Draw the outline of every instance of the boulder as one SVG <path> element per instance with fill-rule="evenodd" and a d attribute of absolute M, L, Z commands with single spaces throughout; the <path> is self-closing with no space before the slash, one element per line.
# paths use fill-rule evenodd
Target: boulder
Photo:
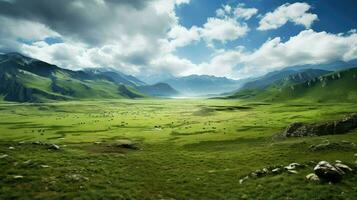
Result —
<path fill-rule="evenodd" d="M 342 177 L 342 176 L 344 173 L 343 171 L 335 167 L 326 161 L 321 161 L 315 166 L 314 170 L 315 174 L 322 180 L 335 183 L 341 181 Z"/>
<path fill-rule="evenodd" d="M 336 163 L 334 166 L 338 169 L 344 172 L 345 173 L 352 172 L 353 170 L 348 166 L 344 164 L 340 163 Z"/>
<path fill-rule="evenodd" d="M 311 173 L 307 175 L 306 178 L 307 180 L 312 181 L 320 181 L 319 177 L 314 173 Z"/>

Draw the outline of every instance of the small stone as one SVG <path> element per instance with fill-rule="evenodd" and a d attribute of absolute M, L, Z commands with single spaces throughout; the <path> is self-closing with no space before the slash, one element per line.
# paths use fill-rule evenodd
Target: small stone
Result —
<path fill-rule="evenodd" d="M 28 160 L 22 163 L 28 165 L 32 163 L 32 160 Z"/>
<path fill-rule="evenodd" d="M 98 144 L 96 145 L 103 143 L 98 141 L 93 143 L 96 144 Z"/>
<path fill-rule="evenodd" d="M 280 168 L 276 168 L 272 170 L 272 173 L 277 174 L 281 172 L 281 169 Z"/>
<path fill-rule="evenodd" d="M 11 146 L 7 149 L 12 150 L 14 150 L 16 148 Z"/>
<path fill-rule="evenodd" d="M 72 174 L 70 175 L 66 175 L 67 179 L 73 181 L 87 181 L 90 179 L 86 177 L 79 174 Z"/>
<path fill-rule="evenodd" d="M 299 173 L 295 170 L 288 170 L 289 173 L 293 174 L 297 174 Z"/>
<path fill-rule="evenodd" d="M 39 165 L 43 168 L 49 168 L 51 166 L 45 165 Z"/>
<path fill-rule="evenodd" d="M 25 178 L 21 175 L 14 175 L 13 178 L 16 179 L 20 179 Z"/>
<path fill-rule="evenodd" d="M 262 171 L 262 172 L 266 174 L 270 172 L 269 171 L 267 168 L 263 168 Z"/>
<path fill-rule="evenodd" d="M 57 150 L 61 149 L 60 148 L 59 146 L 55 144 L 51 144 L 48 149 Z"/>
<path fill-rule="evenodd" d="M 247 176 L 239 180 L 239 184 L 244 184 L 242 183 L 250 178 Z"/>
<path fill-rule="evenodd" d="M 2 159 L 8 157 L 8 155 L 6 154 L 2 154 L 4 155 L 0 155 L 0 159 Z"/>
<path fill-rule="evenodd" d="M 335 163 L 342 163 L 342 161 L 338 160 L 336 160 Z"/>
<path fill-rule="evenodd" d="M 319 177 L 314 173 L 311 173 L 307 175 L 306 178 L 307 180 L 312 181 L 320 181 Z"/>
<path fill-rule="evenodd" d="M 302 167 L 302 165 L 298 163 L 293 163 L 289 164 L 289 165 L 284 167 L 284 169 L 289 170 L 294 170 L 300 167 Z"/>

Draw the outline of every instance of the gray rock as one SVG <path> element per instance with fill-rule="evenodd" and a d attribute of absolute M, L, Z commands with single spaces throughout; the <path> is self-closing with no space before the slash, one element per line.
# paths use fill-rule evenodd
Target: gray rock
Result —
<path fill-rule="evenodd" d="M 22 179 L 25 178 L 21 175 L 14 175 L 13 178 L 16 179 Z"/>
<path fill-rule="evenodd" d="M 71 174 L 64 176 L 68 179 L 66 180 L 78 182 L 79 181 L 87 181 L 90 179 L 86 177 L 79 174 Z"/>
<path fill-rule="evenodd" d="M 249 179 L 249 176 L 247 176 L 239 180 L 239 184 L 244 184 L 242 183 Z"/>
<path fill-rule="evenodd" d="M 266 175 L 267 173 L 265 171 L 261 170 L 257 170 L 251 173 L 252 178 L 253 177 L 262 177 Z"/>
<path fill-rule="evenodd" d="M 61 148 L 59 146 L 55 144 L 51 144 L 48 148 L 49 149 L 54 150 L 58 150 Z"/>
<path fill-rule="evenodd" d="M 273 175 L 274 174 L 278 174 L 281 173 L 282 170 L 280 168 L 276 168 L 272 170 Z"/>
<path fill-rule="evenodd" d="M 284 167 L 284 169 L 289 170 L 294 170 L 298 168 L 301 168 L 303 166 L 301 164 L 297 163 L 293 163 L 289 164 L 289 165 Z"/>
<path fill-rule="evenodd" d="M 299 173 L 295 170 L 287 170 L 289 173 L 293 174 L 297 174 Z"/>
<path fill-rule="evenodd" d="M 340 163 L 336 163 L 334 166 L 338 169 L 344 172 L 345 173 L 352 172 L 353 170 L 348 166 L 344 164 Z"/>
<path fill-rule="evenodd" d="M 11 146 L 7 149 L 12 150 L 14 150 L 16 148 Z"/>
<path fill-rule="evenodd" d="M 28 165 L 32 164 L 32 160 L 28 160 L 24 162 L 23 163 L 23 164 Z"/>
<path fill-rule="evenodd" d="M 311 173 L 307 175 L 306 178 L 307 180 L 312 181 L 320 181 L 319 177 L 314 173 Z"/>
<path fill-rule="evenodd" d="M 0 155 L 0 159 L 2 159 L 8 157 L 8 155 L 6 154 L 2 154 L 4 155 Z"/>
<path fill-rule="evenodd" d="M 335 183 L 341 181 L 342 177 L 342 176 L 344 173 L 342 170 L 338 169 L 326 161 L 321 161 L 315 166 L 314 170 L 316 175 L 321 179 L 326 181 Z"/>

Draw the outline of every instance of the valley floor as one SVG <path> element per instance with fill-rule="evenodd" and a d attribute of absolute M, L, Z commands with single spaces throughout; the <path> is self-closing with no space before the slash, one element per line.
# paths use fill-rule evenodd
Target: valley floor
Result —
<path fill-rule="evenodd" d="M 177 100 L 131 100 L 109 101 L 89 101 L 30 104 L 0 103 L 0 199 L 357 199 L 357 173 L 346 174 L 341 182 L 335 184 L 308 182 L 304 177 L 313 171 L 312 161 L 326 160 L 330 162 L 340 160 L 352 167 L 357 167 L 357 148 L 353 146 L 321 149 L 313 151 L 309 147 L 320 143 L 345 141 L 357 143 L 357 131 L 342 135 L 280 139 L 273 139 L 274 135 L 293 122 L 320 122 L 337 119 L 349 113 L 357 113 L 357 103 L 342 104 L 279 103 L 271 104 L 247 102 L 232 100 L 175 99 Z M 293 174 L 285 173 L 247 180 L 242 184 L 238 183 L 240 179 L 253 171 L 266 167 L 280 165 L 287 165 L 294 161 L 308 166 Z M 138 149 L 125 146 L 116 146 L 117 142 L 129 140 L 134 143 Z M 58 151 L 52 144 L 59 145 Z M 42 146 L 40 142 L 48 144 Z"/>

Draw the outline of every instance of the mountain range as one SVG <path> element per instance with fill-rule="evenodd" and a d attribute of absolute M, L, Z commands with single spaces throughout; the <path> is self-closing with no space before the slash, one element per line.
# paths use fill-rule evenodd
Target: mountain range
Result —
<path fill-rule="evenodd" d="M 343 63 L 336 63 L 336 67 L 331 67 L 333 65 L 308 68 L 304 66 L 298 66 L 286 68 L 279 71 L 271 72 L 261 77 L 240 80 L 204 75 L 193 75 L 182 77 L 175 77 L 171 75 L 164 76 L 165 80 L 160 79 L 156 84 L 153 78 L 149 85 L 138 78 L 131 75 L 127 75 L 115 69 L 107 68 L 84 69 L 80 71 L 73 71 L 16 53 L 0 54 L 0 100 L 20 102 L 38 102 L 60 100 L 106 99 L 163 97 L 184 96 L 202 96 L 212 94 L 227 93 L 225 98 L 238 99 L 245 99 L 255 101 L 276 101 L 306 99 L 304 100 L 327 101 L 341 100 L 352 101 L 357 100 L 356 84 L 357 68 L 350 68 L 352 65 L 343 65 Z M 324 67 L 330 70 L 320 69 Z"/>
<path fill-rule="evenodd" d="M 270 73 L 256 80 L 247 83 L 240 89 L 227 97 L 233 99 L 244 99 L 254 101 L 303 101 L 326 102 L 356 102 L 357 98 L 357 68 L 343 69 L 345 70 L 331 72 L 326 70 L 316 69 L 309 69 L 296 71 L 287 69 L 277 72 Z"/>
<path fill-rule="evenodd" d="M 35 59 L 27 57 L 17 53 L 0 54 L 0 95 L 3 100 L 22 102 L 38 102 L 54 100 L 89 99 L 96 99 L 100 98 L 104 99 L 117 98 L 143 98 L 149 96 L 165 96 L 168 94 L 175 94 L 178 92 L 166 84 L 163 94 L 156 90 L 164 85 L 148 85 L 132 76 L 126 75 L 115 71 L 103 70 L 92 70 L 74 71 L 60 68 L 54 65 Z M 151 93 L 155 90 L 155 95 Z"/>
<path fill-rule="evenodd" d="M 169 79 L 163 80 L 161 81 L 170 85 L 174 88 L 178 90 L 184 96 L 197 96 L 212 95 L 219 94 L 232 91 L 240 87 L 246 80 L 237 80 L 229 79 L 225 77 L 220 77 L 205 75 L 189 75 L 191 76 L 177 77 L 172 77 Z"/>

